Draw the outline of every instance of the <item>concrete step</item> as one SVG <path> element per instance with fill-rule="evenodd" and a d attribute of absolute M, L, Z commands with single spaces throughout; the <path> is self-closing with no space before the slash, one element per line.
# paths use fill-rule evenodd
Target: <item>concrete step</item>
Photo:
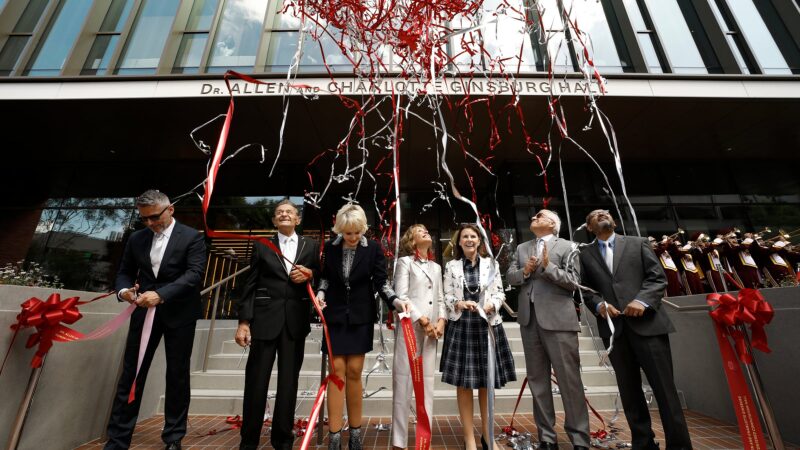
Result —
<path fill-rule="evenodd" d="M 243 370 L 246 365 L 247 356 L 241 352 L 238 354 L 224 354 L 210 355 L 207 368 L 210 370 Z M 321 354 L 317 353 L 311 354 L 306 353 L 301 370 L 302 371 L 319 372 L 321 364 Z M 593 350 L 580 351 L 581 365 L 585 367 L 594 366 L 599 366 L 600 362 L 598 354 Z M 512 354 L 514 358 L 515 367 L 520 368 L 525 367 L 524 351 L 514 351 Z M 364 368 L 368 371 L 375 363 L 379 354 L 376 350 L 367 354 Z M 391 365 L 393 353 L 389 353 L 384 355 L 385 360 L 388 365 Z M 437 360 L 436 367 L 439 367 L 440 349 L 437 355 Z M 387 350 L 391 351 L 391 347 Z"/>
<path fill-rule="evenodd" d="M 236 355 L 241 355 L 243 350 L 233 339 L 222 342 L 221 349 L 221 354 Z M 321 339 L 316 339 L 310 336 L 305 342 L 304 354 L 313 354 L 320 351 Z M 584 350 L 589 351 L 595 349 L 593 339 L 589 337 L 581 337 L 579 339 L 579 350 Z M 523 352 L 523 347 L 521 337 L 509 337 L 508 341 L 511 348 L 512 352 Z M 392 331 L 385 339 L 386 345 L 388 350 L 393 350 L 395 343 L 395 337 Z M 373 349 L 380 349 L 380 340 L 376 337 L 373 342 Z"/>
<path fill-rule="evenodd" d="M 212 370 L 205 372 L 194 372 L 191 377 L 191 385 L 193 389 L 244 390 L 244 370 Z M 615 384 L 614 375 L 602 367 L 583 367 L 582 372 L 582 379 L 585 386 L 611 386 Z M 367 389 L 372 390 L 382 386 L 392 388 L 392 374 L 375 371 L 367 379 Z M 319 371 L 301 371 L 299 378 L 299 389 L 312 389 L 318 385 L 320 377 Z M 519 389 L 526 374 L 525 368 L 516 368 L 517 381 L 509 383 L 506 387 Z M 450 386 L 441 381 L 442 374 L 437 370 L 434 375 L 435 382 L 434 389 L 446 389 Z M 270 381 L 272 388 L 277 388 L 277 371 L 273 370 Z"/>
<path fill-rule="evenodd" d="M 212 389 L 193 389 L 189 413 L 193 414 L 214 415 L 231 415 L 240 414 L 242 410 L 242 390 Z M 388 388 L 378 392 L 368 398 L 363 399 L 363 415 L 390 417 L 392 412 L 392 392 Z M 586 396 L 594 408 L 600 410 L 614 410 L 614 400 L 617 394 L 617 387 L 589 387 L 586 392 Z M 445 389 L 435 389 L 434 394 L 434 415 L 458 415 L 455 388 L 451 387 Z M 520 389 L 503 388 L 495 391 L 495 406 L 497 411 L 509 412 L 513 410 Z M 297 416 L 305 416 L 309 414 L 316 393 L 314 389 L 305 390 L 301 389 L 298 394 Z M 532 413 L 532 404 L 529 394 L 525 394 L 523 399 L 520 403 L 518 411 L 525 413 Z M 563 411 L 560 395 L 554 395 L 556 411 Z M 162 396 L 159 406 L 159 413 L 163 413 L 163 406 L 164 400 Z M 476 396 L 475 411 L 479 411 Z M 274 405 L 273 400 L 269 400 L 270 406 Z"/>
<path fill-rule="evenodd" d="M 520 338 L 519 329 L 519 325 L 515 322 L 504 322 L 503 326 L 508 338 Z M 321 326 L 317 324 L 313 324 L 311 329 L 311 333 L 307 338 L 320 340 L 322 336 Z M 589 328 L 585 325 L 581 323 L 580 328 L 580 332 L 583 337 L 591 337 Z M 381 325 L 382 330 L 385 338 L 393 337 L 395 331 L 386 329 L 385 325 Z M 375 336 L 377 340 L 379 334 L 378 325 L 375 325 Z M 232 333 L 228 338 L 228 339 L 232 339 Z"/>

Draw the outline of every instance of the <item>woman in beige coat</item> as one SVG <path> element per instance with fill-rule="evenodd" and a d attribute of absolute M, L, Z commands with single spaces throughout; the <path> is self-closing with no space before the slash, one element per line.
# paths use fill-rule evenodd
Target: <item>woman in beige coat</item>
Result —
<path fill-rule="evenodd" d="M 425 406 L 432 428 L 435 360 L 436 360 L 437 339 L 443 335 L 447 317 L 443 294 L 441 267 L 433 259 L 432 240 L 427 230 L 423 225 L 416 224 L 409 227 L 401 240 L 401 254 L 405 255 L 398 259 L 394 274 L 394 286 L 397 297 L 393 302 L 397 312 L 407 311 L 410 315 L 418 348 L 422 348 Z M 402 328 L 397 319 L 393 363 L 393 401 L 392 444 L 396 450 L 407 448 L 410 407 L 413 396 L 413 388 L 406 347 Z"/>

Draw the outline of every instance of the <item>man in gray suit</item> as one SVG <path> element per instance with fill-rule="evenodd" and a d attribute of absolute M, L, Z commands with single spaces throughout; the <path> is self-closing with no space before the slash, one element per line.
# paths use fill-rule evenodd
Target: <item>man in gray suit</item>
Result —
<path fill-rule="evenodd" d="M 573 299 L 573 292 L 578 286 L 566 270 L 567 259 L 572 249 L 572 241 L 557 238 L 560 227 L 560 220 L 557 214 L 548 210 L 540 210 L 531 220 L 530 228 L 537 238 L 519 245 L 507 273 L 507 280 L 513 286 L 521 286 L 518 298 L 518 321 L 524 349 L 528 382 L 532 393 L 535 419 L 538 430 L 539 449 L 557 449 L 557 435 L 555 429 L 555 411 L 551 385 L 551 366 L 555 373 L 565 410 L 565 429 L 575 449 L 589 449 L 589 421 L 580 372 L 578 333 L 580 329 Z"/>
<path fill-rule="evenodd" d="M 585 294 L 584 300 L 588 308 L 600 317 L 597 321 L 600 334 L 607 347 L 612 334 L 606 318 L 611 317 L 614 328 L 613 350 L 608 355 L 614 368 L 624 410 L 631 432 L 633 449 L 657 449 L 648 408 L 643 392 L 640 369 L 644 371 L 657 401 L 668 449 L 692 449 L 690 437 L 674 381 L 668 333 L 676 331 L 667 315 L 660 307 L 666 286 L 666 276 L 647 239 L 614 234 L 616 223 L 607 210 L 594 210 L 586 217 L 588 230 L 598 238 L 580 254 L 582 283 L 600 294 Z"/>

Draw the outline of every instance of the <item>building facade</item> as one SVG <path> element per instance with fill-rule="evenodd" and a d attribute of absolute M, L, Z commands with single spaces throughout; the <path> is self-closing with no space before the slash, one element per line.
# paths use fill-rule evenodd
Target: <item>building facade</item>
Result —
<path fill-rule="evenodd" d="M 219 127 L 197 128 L 224 113 L 229 97 L 221 75 L 229 69 L 256 76 L 264 85 L 233 81 L 237 110 L 228 148 L 257 144 L 223 166 L 209 219 L 211 227 L 248 233 L 269 233 L 269 203 L 287 196 L 300 202 L 334 177 L 335 160 L 311 166 L 312 159 L 331 158 L 353 115 L 336 94 L 359 99 L 376 91 L 365 90 L 334 33 L 313 41 L 307 24 L 274 0 L 0 0 L 0 103 L 5 115 L 2 176 L 6 196 L 0 207 L 0 262 L 38 261 L 73 289 L 102 290 L 110 287 L 126 234 L 137 225 L 133 197 L 154 186 L 174 196 L 191 190 L 204 176 L 209 156 L 198 149 L 198 142 L 214 147 Z M 728 226 L 749 230 L 800 228 L 800 6 L 793 0 L 487 0 L 484 11 L 513 10 L 542 17 L 510 33 L 511 14 L 501 15 L 481 34 L 487 55 L 515 54 L 512 78 L 494 79 L 496 59 L 463 53 L 456 35 L 447 44 L 451 60 L 441 88 L 448 97 L 486 99 L 488 114 L 479 111 L 470 117 L 471 137 L 491 163 L 491 175 L 455 150 L 446 157 L 461 191 L 470 193 L 500 236 L 529 239 L 528 216 L 545 204 L 568 217 L 573 230 L 592 208 L 618 206 L 628 233 L 636 230 L 627 203 L 631 203 L 642 235 L 672 234 L 678 229 L 711 233 Z M 420 106 L 417 117 L 406 120 L 400 154 L 399 202 L 404 224 L 424 223 L 445 243 L 458 222 L 475 220 L 469 207 L 439 194 L 450 190 L 439 169 L 438 136 L 423 120 Z M 374 176 L 334 181 L 325 200 L 303 209 L 306 233 L 329 229 L 334 211 L 355 191 L 376 226 L 386 223 L 387 171 L 377 150 L 363 159 Z M 546 154 L 552 157 L 546 171 L 521 140 L 520 126 L 539 142 L 548 142 L 553 130 L 549 109 L 555 97 L 570 125 L 572 143 L 561 134 Z M 586 108 L 587 95 L 593 97 L 613 125 L 626 195 L 607 138 Z M 591 38 L 592 62 L 605 79 L 605 94 L 585 75 L 575 24 Z M 376 94 L 415 89 L 389 54 L 385 59 L 385 89 Z M 177 219 L 202 229 L 199 201 L 191 195 L 177 205 Z M 306 37 L 296 71 L 297 82 L 315 89 L 310 93 L 288 89 L 286 82 L 301 37 Z M 503 107 L 515 95 L 525 121 L 512 123 Z M 509 123 L 497 139 L 486 131 L 497 118 Z M 442 119 L 451 127 L 465 129 L 456 114 Z M 210 281 L 220 276 L 214 267 L 225 262 L 209 259 Z M 241 248 L 236 265 L 247 259 L 247 248 Z M 466 26 L 455 21 L 449 25 L 454 31 Z M 467 95 L 464 82 L 476 84 Z"/>

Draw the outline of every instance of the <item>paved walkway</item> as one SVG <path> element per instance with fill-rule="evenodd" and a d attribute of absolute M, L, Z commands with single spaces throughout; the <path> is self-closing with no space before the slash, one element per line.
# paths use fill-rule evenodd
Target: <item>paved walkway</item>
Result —
<path fill-rule="evenodd" d="M 687 410 L 686 414 L 693 445 L 695 450 L 710 449 L 741 449 L 742 446 L 736 425 L 728 424 Z M 223 416 L 190 416 L 188 433 L 182 444 L 184 449 L 238 449 L 239 439 L 238 430 L 221 431 L 213 435 L 206 435 L 213 430 L 222 430 L 228 427 Z M 462 443 L 460 422 L 457 416 L 438 416 L 434 419 L 432 450 L 459 449 Z M 164 417 L 155 417 L 138 423 L 131 449 L 156 449 L 165 447 L 159 438 Z M 364 449 L 369 450 L 377 449 L 390 450 L 390 431 L 378 431 L 375 425 L 391 423 L 391 419 L 384 417 L 371 417 L 364 420 Z M 529 432 L 533 435 L 535 444 L 536 430 L 531 414 L 526 414 L 515 417 L 515 428 L 520 432 Z M 617 444 L 628 442 L 630 437 L 624 417 L 620 417 L 616 424 L 621 430 L 615 433 L 618 439 L 604 443 L 610 448 L 618 448 Z M 559 414 L 558 421 L 560 449 L 572 449 L 567 438 L 563 431 L 563 414 Z M 663 450 L 663 431 L 656 411 L 652 411 L 655 432 Z M 102 440 L 97 440 L 79 447 L 79 449 L 102 449 Z M 271 449 L 267 427 L 264 428 L 261 444 L 263 449 Z M 511 415 L 497 415 L 496 422 L 501 426 L 508 425 Z M 600 421 L 592 416 L 592 432 L 600 428 Z M 600 412 L 607 424 L 610 420 L 613 412 Z M 413 430 L 408 440 L 413 449 Z M 312 439 L 312 448 L 316 448 L 316 435 Z M 301 440 L 297 438 L 294 448 L 299 448 Z M 507 448 L 507 441 L 500 440 L 501 446 Z M 800 447 L 787 444 L 787 449 L 796 449 Z M 347 435 L 345 431 L 342 444 L 346 443 Z M 481 433 L 476 431 L 476 440 Z"/>

